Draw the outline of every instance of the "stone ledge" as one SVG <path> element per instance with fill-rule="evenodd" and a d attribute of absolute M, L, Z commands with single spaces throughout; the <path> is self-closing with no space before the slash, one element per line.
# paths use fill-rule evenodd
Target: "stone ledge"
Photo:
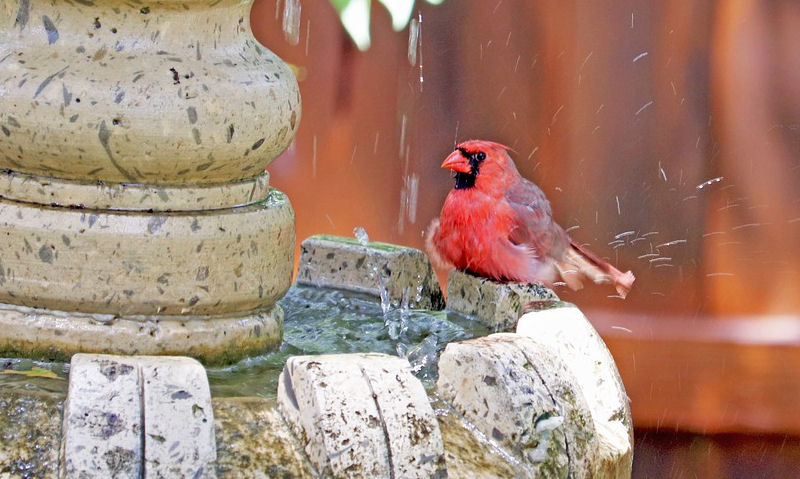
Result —
<path fill-rule="evenodd" d="M 365 477 L 446 478 L 442 438 L 438 423 L 421 382 L 413 376 L 407 361 L 393 356 L 378 354 L 342 354 L 315 356 L 297 356 L 289 358 L 279 380 L 278 399 L 279 409 L 297 436 L 318 473 L 335 477 Z"/>
<path fill-rule="evenodd" d="M 477 276 L 453 269 L 449 274 L 447 292 L 447 307 L 451 310 L 476 317 L 486 325 L 500 331 L 512 328 L 523 313 L 523 309 L 530 303 L 543 302 L 554 302 L 559 300 L 553 291 L 539 284 L 513 283 L 504 283 Z"/>
<path fill-rule="evenodd" d="M 547 350 L 524 336 L 508 333 L 500 333 L 481 338 L 448 344 L 440 359 L 437 392 L 484 435 L 516 458 L 527 467 L 527 475 L 534 477 L 593 477 L 598 448 L 591 414 L 582 391 L 566 366 L 566 358 L 553 355 Z"/>
<path fill-rule="evenodd" d="M 198 362 L 188 358 L 96 355 L 76 354 L 71 361 L 69 391 L 64 409 L 62 451 L 60 476 L 96 478 L 117 477 L 180 477 L 215 478 L 216 449 L 214 435 L 214 423 L 209 388 L 204 369 Z"/>
<path fill-rule="evenodd" d="M 351 238 L 315 234 L 302 242 L 300 263 L 296 282 L 302 284 L 342 289 L 368 294 L 379 297 L 383 294 L 396 308 L 406 305 L 410 308 L 432 309 L 436 310 L 444 308 L 444 301 L 438 281 L 427 257 L 422 251 L 412 248 L 377 242 L 363 244 Z"/>
<path fill-rule="evenodd" d="M 215 478 L 216 447 L 214 429 L 214 419 L 209 386 L 205 370 L 199 363 L 188 358 L 176 357 L 151 357 L 136 357 L 139 366 L 142 395 L 144 470 L 144 477 L 158 477 Z"/>
<path fill-rule="evenodd" d="M 604 342 L 592 325 L 578 308 L 565 302 L 556 307 L 527 313 L 518 322 L 517 333 L 523 335 L 559 357 L 568 358 L 567 367 L 586 398 L 594 421 L 599 448 L 596 475 L 603 478 L 625 479 L 631 477 L 633 450 L 633 426 L 628 397 L 614 361 Z"/>

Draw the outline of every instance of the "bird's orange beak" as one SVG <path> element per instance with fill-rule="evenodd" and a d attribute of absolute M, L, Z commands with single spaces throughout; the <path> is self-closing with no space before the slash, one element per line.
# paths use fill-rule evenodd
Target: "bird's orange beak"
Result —
<path fill-rule="evenodd" d="M 441 166 L 443 168 L 449 169 L 456 172 L 465 173 L 471 173 L 471 166 L 467 158 L 466 159 L 460 150 L 455 150 L 445 159 Z"/>

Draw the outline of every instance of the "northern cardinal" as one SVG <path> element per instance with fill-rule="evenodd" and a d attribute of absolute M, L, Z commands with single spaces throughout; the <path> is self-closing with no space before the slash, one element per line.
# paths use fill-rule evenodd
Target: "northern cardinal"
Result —
<path fill-rule="evenodd" d="M 426 235 L 426 245 L 433 261 L 439 266 L 450 264 L 459 269 L 496 280 L 532 283 L 539 281 L 551 286 L 560 277 L 573 291 L 582 288 L 585 278 L 597 283 L 612 283 L 622 298 L 626 297 L 635 279 L 630 271 L 623 273 L 573 241 L 561 227 L 553 221 L 550 203 L 539 187 L 521 176 L 508 153 L 509 148 L 499 143 L 481 140 L 470 140 L 462 143 L 443 161 L 442 166 L 455 172 L 455 187 L 447 196 L 439 219 L 434 220 Z"/>

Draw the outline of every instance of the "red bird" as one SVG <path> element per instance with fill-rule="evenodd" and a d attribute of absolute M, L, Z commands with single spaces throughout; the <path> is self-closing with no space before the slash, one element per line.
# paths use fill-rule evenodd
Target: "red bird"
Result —
<path fill-rule="evenodd" d="M 439 218 L 433 221 L 426 238 L 427 248 L 433 261 L 439 265 L 452 264 L 457 268 L 496 280 L 530 283 L 540 281 L 550 286 L 560 277 L 573 291 L 582 288 L 585 278 L 597 283 L 612 283 L 621 297 L 625 298 L 635 279 L 630 271 L 623 273 L 571 240 L 568 235 L 552 218 L 551 206 L 540 188 L 520 175 L 508 153 L 509 148 L 499 143 L 481 140 L 470 140 L 459 144 L 456 150 L 445 159 L 441 166 L 455 172 L 455 187 L 447 196 Z"/>

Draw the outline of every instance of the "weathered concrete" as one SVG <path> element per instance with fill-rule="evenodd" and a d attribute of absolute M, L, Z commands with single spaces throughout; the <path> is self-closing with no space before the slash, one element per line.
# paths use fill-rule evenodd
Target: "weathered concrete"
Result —
<path fill-rule="evenodd" d="M 439 405 L 436 410 L 439 423 L 443 438 L 448 477 L 456 479 L 462 478 L 481 479 L 514 478 L 536 477 L 533 469 L 517 459 L 489 440 L 470 423 L 461 417 L 458 413 L 447 406 Z"/>
<path fill-rule="evenodd" d="M 421 383 L 412 375 L 407 361 L 381 354 L 350 354 L 346 355 L 298 356 L 288 359 L 279 381 L 278 402 L 280 410 L 298 437 L 316 470 L 337 477 L 446 477 L 442 439 L 438 424 Z"/>
<path fill-rule="evenodd" d="M 142 398 L 146 447 L 142 450 L 162 455 L 157 464 L 151 458 L 143 463 L 173 469 L 163 473 L 165 477 L 192 475 L 185 461 L 173 461 L 173 455 L 196 456 L 184 450 L 198 445 L 173 436 L 177 430 L 210 444 L 211 431 L 193 432 L 210 420 L 215 425 L 216 462 L 207 447 L 196 455 L 207 459 L 198 477 L 215 472 L 218 477 L 487 477 L 556 477 L 629 479 L 631 472 L 632 447 L 630 415 L 623 387 L 603 343 L 578 309 L 561 302 L 556 308 L 529 313 L 518 321 L 519 334 L 497 334 L 449 345 L 439 363 L 440 378 L 435 396 L 429 399 L 403 359 L 375 354 L 291 357 L 279 381 L 278 399 L 223 398 L 197 403 L 194 390 L 206 391 L 203 371 L 192 361 L 189 373 L 171 369 L 173 358 L 76 355 L 71 372 L 72 383 L 99 384 L 114 393 L 105 396 L 90 388 L 87 392 L 73 384 L 64 416 L 64 450 L 76 450 L 80 460 L 62 461 L 73 469 L 82 461 L 105 478 L 111 470 L 124 472 L 129 456 L 111 442 L 125 434 L 116 431 L 127 420 L 124 413 L 104 411 L 100 404 L 119 402 L 125 397 L 124 381 L 134 375 L 125 365 L 134 365 L 144 378 L 169 379 L 150 403 Z M 11 471 L 54 471 L 56 458 L 46 450 L 57 448 L 61 402 L 18 397 L 0 390 L 0 405 L 7 413 L 0 422 L 0 465 Z M 89 439 L 70 440 L 69 418 L 79 425 L 72 428 Z M 146 412 L 162 401 L 164 419 Z M 89 401 L 92 407 L 81 413 L 78 400 Z M 35 446 L 28 445 L 26 436 L 37 437 Z M 100 445 L 80 447 L 100 438 Z M 148 433 L 147 417 L 155 422 Z"/>
<path fill-rule="evenodd" d="M 100 2 L 56 2 L 37 0 L 10 0 L 0 3 L 0 73 L 0 136 L 0 169 L 67 179 L 167 185 L 220 183 L 256 176 L 291 143 L 300 122 L 300 99 L 297 81 L 288 66 L 254 39 L 248 21 L 251 2 L 239 0 L 132 3 L 116 0 Z"/>
<path fill-rule="evenodd" d="M 47 0 L 11 0 L 0 2 L 0 184 L 0 326 L 0 351 L 10 355 L 37 354 L 63 359 L 79 351 L 188 354 L 216 363 L 263 351 L 278 341 L 260 335 L 261 330 L 276 331 L 272 306 L 287 291 L 292 279 L 295 247 L 294 214 L 286 196 L 270 187 L 264 168 L 291 143 L 300 122 L 300 97 L 296 79 L 286 64 L 254 39 L 248 21 L 251 1 L 161 1 L 146 5 L 115 0 L 104 2 L 54 2 Z M 20 314 L 19 306 L 37 309 Z"/>
<path fill-rule="evenodd" d="M 74 352 L 103 352 L 115 354 L 167 354 L 190 355 L 211 363 L 226 362 L 266 350 L 280 343 L 282 314 L 274 303 L 290 288 L 294 247 L 294 214 L 286 196 L 274 189 L 266 199 L 250 206 L 213 212 L 169 213 L 157 216 L 108 210 L 104 213 L 56 208 L 39 208 L 34 205 L 0 201 L 0 232 L 7 240 L 0 244 L 0 327 L 0 351 L 66 360 Z"/>
<path fill-rule="evenodd" d="M 183 477 L 214 478 L 216 453 L 213 414 L 208 384 L 204 368 L 194 359 L 178 357 L 124 356 L 75 354 L 71 362 L 69 391 L 63 419 L 62 477 Z"/>
<path fill-rule="evenodd" d="M 242 477 L 257 478 L 287 478 L 308 479 L 319 477 L 303 451 L 303 447 L 295 437 L 290 428 L 278 411 L 276 399 L 250 398 L 215 398 L 213 402 L 217 449 L 217 474 L 220 479 L 228 478 L 237 479 Z"/>
<path fill-rule="evenodd" d="M 553 291 L 539 284 L 513 283 L 503 283 L 465 273 L 454 269 L 449 273 L 447 291 L 447 308 L 476 317 L 488 326 L 500 331 L 507 330 L 513 327 L 517 320 L 523 313 L 526 306 L 531 303 L 547 303 L 559 300 Z"/>
<path fill-rule="evenodd" d="M 266 171 L 255 177 L 220 184 L 173 186 L 122 183 L 109 183 L 98 181 L 72 181 L 8 171 L 0 171 L 0 198 L 20 202 L 89 210 L 143 211 L 156 212 L 216 210 L 248 205 L 263 200 L 269 193 L 269 175 Z"/>
<path fill-rule="evenodd" d="M 598 445 L 593 439 L 594 426 L 585 398 L 564 364 L 565 359 L 550 355 L 548 351 L 523 336 L 512 334 L 495 334 L 490 336 L 448 345 L 439 362 L 438 393 L 482 433 L 543 477 L 592 477 Z"/>
<path fill-rule="evenodd" d="M 278 399 L 280 410 L 300 440 L 313 465 L 320 473 L 341 477 L 347 474 L 368 477 L 389 477 L 391 465 L 388 445 L 381 423 L 379 410 L 357 363 L 345 360 L 339 355 L 305 356 L 289 358 L 279 380 Z"/>
<path fill-rule="evenodd" d="M 294 247 L 294 214 L 287 197 L 275 189 L 267 198 L 249 206 L 212 212 L 150 214 L 112 211 L 90 211 L 47 207 L 0 200 L 0 256 L 2 263 L 0 278 L 0 303 L 68 311 L 130 315 L 202 315 L 244 312 L 273 304 L 290 288 Z"/>
<path fill-rule="evenodd" d="M 525 367 L 537 375 L 545 386 L 557 408 L 558 416 L 548 417 L 541 416 L 536 419 L 534 429 L 539 437 L 554 433 L 555 429 L 561 427 L 565 438 L 567 456 L 569 460 L 569 474 L 573 477 L 597 477 L 595 473 L 597 469 L 599 445 L 596 433 L 596 428 L 589 404 L 593 399 L 587 396 L 569 368 L 570 358 L 560 355 L 554 355 L 547 349 L 526 336 L 510 333 L 490 335 L 487 339 L 507 343 L 520 351 L 526 362 Z M 528 455 L 528 460 L 540 459 L 542 450 L 540 449 Z"/>
<path fill-rule="evenodd" d="M 517 333 L 526 336 L 553 355 L 567 359 L 566 366 L 587 399 L 594 423 L 599 448 L 596 477 L 620 479 L 629 478 L 631 474 L 633 450 L 633 426 L 628 398 L 612 357 L 599 335 L 579 309 L 563 302 L 559 307 L 528 313 L 519 319 Z"/>
<path fill-rule="evenodd" d="M 380 297 L 389 302 L 395 307 L 406 305 L 411 308 L 442 309 L 445 304 L 438 281 L 429 261 L 423 252 L 417 249 L 376 242 L 363 244 L 352 238 L 323 235 L 316 235 L 305 239 L 301 245 L 301 257 L 296 281 L 300 284 L 336 288 L 365 293 Z"/>
<path fill-rule="evenodd" d="M 442 438 L 438 423 L 421 382 L 412 374 L 408 361 L 397 357 L 378 355 L 365 356 L 360 362 L 361 370 L 370 387 L 372 396 L 378 407 L 383 427 L 387 437 L 391 459 L 392 478 L 441 478 L 446 476 L 444 462 Z"/>
<path fill-rule="evenodd" d="M 250 355 L 260 354 L 278 345 L 282 338 L 283 312 L 279 305 L 242 314 L 207 317 L 188 316 L 182 317 L 169 316 L 160 318 L 144 317 L 120 318 L 113 315 L 93 315 L 0 305 L 0 354 L 44 358 L 66 362 L 76 352 L 118 354 L 186 355 L 202 360 L 205 364 L 225 364 L 234 362 Z"/>
<path fill-rule="evenodd" d="M 75 478 L 82 477 L 142 477 L 142 434 L 143 428 L 141 386 L 137 361 L 133 358 L 117 356 L 95 356 L 78 354 L 74 356 L 71 365 L 69 393 L 64 407 L 61 477 Z"/>
<path fill-rule="evenodd" d="M 216 453 L 213 413 L 208 382 L 204 368 L 197 361 L 180 357 L 138 357 L 141 377 L 143 416 L 144 477 L 157 478 L 189 477 L 198 479 L 216 477 L 215 467 Z"/>

